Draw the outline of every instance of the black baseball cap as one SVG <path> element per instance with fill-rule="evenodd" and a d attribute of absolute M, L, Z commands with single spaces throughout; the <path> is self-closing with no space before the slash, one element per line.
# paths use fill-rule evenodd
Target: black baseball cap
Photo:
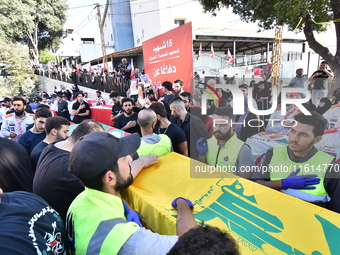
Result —
<path fill-rule="evenodd" d="M 88 181 L 102 172 L 119 159 L 119 158 L 134 154 L 137 150 L 139 148 L 141 139 L 137 132 L 122 138 L 118 138 L 106 132 L 93 132 L 80 138 L 75 144 L 70 154 L 68 165 L 68 170 L 73 174 L 83 181 Z"/>
<path fill-rule="evenodd" d="M 12 101 L 10 98 L 6 97 L 4 98 L 2 98 L 4 99 L 0 101 L 1 102 L 8 102 Z"/>
<path fill-rule="evenodd" d="M 152 90 L 148 90 L 146 93 L 146 95 L 153 95 L 154 93 L 154 91 Z"/>

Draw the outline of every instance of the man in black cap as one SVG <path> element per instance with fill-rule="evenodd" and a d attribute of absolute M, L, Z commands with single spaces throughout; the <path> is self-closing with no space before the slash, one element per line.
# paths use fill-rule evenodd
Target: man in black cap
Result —
<path fill-rule="evenodd" d="M 14 109 L 12 104 L 12 100 L 10 98 L 6 97 L 1 101 L 3 114 L 4 116 L 11 113 L 14 113 Z"/>
<path fill-rule="evenodd" d="M 142 227 L 137 213 L 129 208 L 127 204 L 123 204 L 122 200 L 119 196 L 120 191 L 129 187 L 140 170 L 134 168 L 131 156 L 138 148 L 140 144 L 140 138 L 138 134 L 132 134 L 120 139 L 104 132 L 94 132 L 79 139 L 73 148 L 68 163 L 69 171 L 79 178 L 85 186 L 85 190 L 75 198 L 68 210 L 66 222 L 66 227 L 70 240 L 78 254 L 166 254 L 177 241 L 177 236 L 164 236 L 154 233 Z M 177 224 L 177 234 L 181 235 L 196 225 L 190 209 L 193 205 L 189 200 L 182 198 L 176 198 L 171 204 L 178 209 Z M 158 161 L 155 155 L 153 160 L 149 165 Z"/>
<path fill-rule="evenodd" d="M 97 96 L 95 100 L 97 101 L 97 105 L 104 104 L 102 103 L 103 99 L 104 101 L 106 100 L 102 97 L 101 92 L 102 91 L 97 90 L 96 92 L 96 96 Z M 101 104 L 98 104 L 99 103 Z"/>

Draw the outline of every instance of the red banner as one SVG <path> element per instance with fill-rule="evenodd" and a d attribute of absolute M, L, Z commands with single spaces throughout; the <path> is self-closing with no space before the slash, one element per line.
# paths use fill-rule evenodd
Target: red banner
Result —
<path fill-rule="evenodd" d="M 193 55 L 192 32 L 192 22 L 185 24 L 160 35 L 143 42 L 142 47 L 143 47 L 144 63 L 145 73 L 149 74 L 151 80 L 156 86 L 160 86 L 162 82 L 167 81 L 173 82 L 177 79 L 183 80 L 184 84 L 184 90 L 190 92 L 190 83 L 193 82 Z"/>

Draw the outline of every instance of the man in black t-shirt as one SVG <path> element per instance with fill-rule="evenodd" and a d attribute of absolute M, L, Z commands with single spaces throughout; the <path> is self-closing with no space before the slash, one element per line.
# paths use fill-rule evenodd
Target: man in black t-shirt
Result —
<path fill-rule="evenodd" d="M 120 129 L 129 133 L 133 133 L 137 132 L 138 134 L 142 134 L 141 133 L 139 126 L 137 122 L 138 114 L 133 111 L 133 103 L 132 99 L 128 98 L 123 98 L 122 101 L 122 106 L 123 114 L 120 115 L 116 120 L 114 124 L 114 127 Z"/>
<path fill-rule="evenodd" d="M 312 101 L 314 105 L 317 105 L 319 99 L 325 96 L 327 96 L 328 90 L 328 79 L 332 78 L 334 77 L 332 73 L 328 70 L 327 69 L 327 63 L 323 60 L 320 65 L 319 70 L 315 71 L 309 79 L 309 82 L 313 82 L 314 79 L 314 84 L 312 94 Z"/>
<path fill-rule="evenodd" d="M 72 121 L 77 124 L 81 123 L 84 120 L 89 118 L 90 111 L 90 107 L 88 103 L 82 99 L 84 98 L 84 92 L 78 92 L 77 97 L 77 101 L 73 104 L 72 109 L 72 114 L 74 117 L 74 119 Z"/>
<path fill-rule="evenodd" d="M 211 138 L 202 120 L 195 116 L 187 112 L 185 105 L 182 99 L 176 96 L 170 103 L 171 114 L 175 117 L 177 125 L 183 130 L 187 138 L 189 154 L 190 158 L 197 159 L 199 155 L 196 146 L 196 142 L 202 137 L 207 138 L 205 139 Z"/>
<path fill-rule="evenodd" d="M 119 116 L 123 114 L 122 107 L 120 103 L 120 100 L 119 93 L 115 91 L 110 94 L 110 99 L 113 101 L 114 105 L 112 106 L 112 110 L 110 118 L 110 121 L 115 121 Z"/>
<path fill-rule="evenodd" d="M 161 103 L 154 103 L 150 105 L 150 109 L 151 109 L 156 113 L 157 117 L 157 125 L 155 129 L 155 133 L 158 134 L 165 134 L 170 138 L 172 143 L 173 151 L 179 153 L 183 155 L 188 156 L 188 145 L 185 133 L 184 132 L 180 127 L 175 124 L 170 122 L 167 118 L 167 113 L 165 108 L 163 104 Z"/>
<path fill-rule="evenodd" d="M 62 219 L 65 220 L 67 211 L 69 206 L 75 197 L 84 190 L 84 188 L 80 181 L 68 171 L 68 161 L 70 153 L 72 150 L 74 145 L 79 139 L 81 137 L 91 132 L 104 131 L 104 130 L 101 124 L 95 120 L 90 119 L 83 122 L 74 130 L 69 138 L 58 142 L 49 144 L 41 154 L 33 181 L 33 193 L 38 195 L 41 197 L 58 212 Z"/>

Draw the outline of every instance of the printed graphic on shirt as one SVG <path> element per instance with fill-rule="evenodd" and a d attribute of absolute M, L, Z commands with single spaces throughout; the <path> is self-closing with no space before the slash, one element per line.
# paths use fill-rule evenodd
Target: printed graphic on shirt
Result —
<path fill-rule="evenodd" d="M 66 254 L 66 250 L 62 241 L 62 234 L 60 231 L 63 227 L 62 221 L 58 214 L 57 214 L 55 210 L 48 206 L 47 206 L 33 216 L 28 223 L 29 225 L 29 235 L 32 239 L 32 243 L 36 250 L 37 254 L 54 254 L 52 255 Z M 39 240 L 39 231 L 43 225 L 46 230 L 49 223 L 50 225 L 50 230 L 45 232 L 44 238 L 45 240 L 45 244 L 36 241 Z M 52 217 L 56 219 L 51 225 L 50 223 Z"/>

